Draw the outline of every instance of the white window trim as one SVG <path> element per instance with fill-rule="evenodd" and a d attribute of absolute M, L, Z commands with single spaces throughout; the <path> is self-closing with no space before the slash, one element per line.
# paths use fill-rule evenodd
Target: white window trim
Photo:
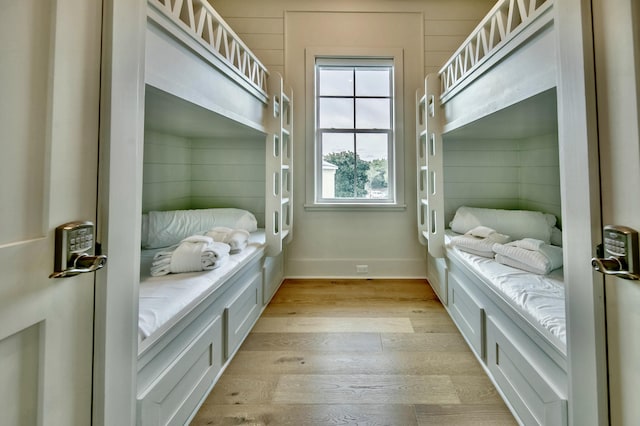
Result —
<path fill-rule="evenodd" d="M 406 209 L 404 194 L 404 147 L 405 143 L 404 126 L 404 89 L 403 48 L 366 48 L 332 47 L 314 47 L 305 49 L 305 72 L 306 130 L 305 134 L 306 160 L 305 210 L 402 210 Z M 395 184 L 395 199 L 390 201 L 364 200 L 335 200 L 319 202 L 316 199 L 316 175 L 322 171 L 316 170 L 317 164 L 316 157 L 317 153 L 315 140 L 316 134 L 316 101 L 315 97 L 316 87 L 316 58 L 381 58 L 393 60 L 394 74 L 394 121 L 395 135 L 393 145 L 393 180 L 389 179 L 389 184 Z"/>

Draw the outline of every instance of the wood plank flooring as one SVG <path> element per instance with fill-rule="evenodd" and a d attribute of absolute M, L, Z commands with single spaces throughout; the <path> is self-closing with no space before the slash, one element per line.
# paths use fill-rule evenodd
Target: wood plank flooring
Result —
<path fill-rule="evenodd" d="M 274 425 L 278 426 L 367 425 L 395 425 L 400 426 L 451 425 L 496 426 L 517 424 L 495 389 L 426 281 L 422 280 L 286 280 L 193 420 L 192 425 Z"/>

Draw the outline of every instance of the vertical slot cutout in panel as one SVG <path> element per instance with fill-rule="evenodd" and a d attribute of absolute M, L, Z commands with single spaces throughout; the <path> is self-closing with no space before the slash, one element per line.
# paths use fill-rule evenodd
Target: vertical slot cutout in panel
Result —
<path fill-rule="evenodd" d="M 436 174 L 433 170 L 429 172 L 429 177 L 428 181 L 429 183 L 429 187 L 428 191 L 430 195 L 435 195 L 436 193 Z"/>
<path fill-rule="evenodd" d="M 281 150 L 280 144 L 280 140 L 278 136 L 276 135 L 274 135 L 273 142 L 273 155 L 275 158 L 279 158 L 280 156 L 280 148 Z"/>
<path fill-rule="evenodd" d="M 426 157 L 426 138 L 425 134 L 420 136 L 419 145 L 419 151 L 418 156 L 419 154 L 420 165 L 424 165 L 424 160 Z"/>
<path fill-rule="evenodd" d="M 287 133 L 283 133 L 282 136 L 282 150 L 283 160 L 289 160 L 290 158 L 289 136 Z"/>
<path fill-rule="evenodd" d="M 290 126 L 291 124 L 291 120 L 290 103 L 286 101 L 283 105 L 283 119 L 285 126 Z"/>
<path fill-rule="evenodd" d="M 437 231 L 436 218 L 437 220 L 437 213 L 435 209 L 431 209 L 430 212 L 431 212 L 430 223 L 430 232 L 431 234 L 435 234 Z"/>
<path fill-rule="evenodd" d="M 278 211 L 274 211 L 273 214 L 274 221 L 273 222 L 273 233 L 276 235 L 278 235 L 280 231 L 279 224 L 279 213 Z"/>
<path fill-rule="evenodd" d="M 435 99 L 433 95 L 429 95 L 428 98 L 428 111 L 429 117 L 432 117 L 432 119 L 435 115 Z"/>
<path fill-rule="evenodd" d="M 284 169 L 282 171 L 282 180 L 281 178 L 282 186 L 282 193 L 284 199 L 288 196 L 288 185 L 289 187 L 288 180 L 288 170 Z"/>
<path fill-rule="evenodd" d="M 430 133 L 429 136 L 429 155 L 433 157 L 436 155 L 436 138 L 434 133 Z"/>
<path fill-rule="evenodd" d="M 283 224 L 287 227 L 291 226 L 290 225 L 290 204 L 288 203 L 283 206 Z"/>
<path fill-rule="evenodd" d="M 277 172 L 276 171 L 273 175 L 273 194 L 276 198 L 277 197 L 280 195 L 280 174 Z"/>

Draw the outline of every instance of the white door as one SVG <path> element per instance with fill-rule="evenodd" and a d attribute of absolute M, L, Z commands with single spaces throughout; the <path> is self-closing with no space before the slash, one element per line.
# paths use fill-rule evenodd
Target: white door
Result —
<path fill-rule="evenodd" d="M 639 123 L 640 67 L 640 3 L 634 0 L 597 0 L 593 5 L 599 138 L 601 167 L 603 220 L 604 224 L 625 225 L 640 231 L 640 127 Z M 639 425 L 640 419 L 640 281 L 631 281 L 607 276 L 605 281 L 608 353 L 608 365 L 610 392 L 609 399 L 612 425 Z"/>
<path fill-rule="evenodd" d="M 96 210 L 100 62 L 101 0 L 0 0 L 0 364 L 0 424 L 5 425 L 89 425 L 91 420 L 94 273 L 84 274 L 72 278 L 48 279 L 53 267 L 54 231 L 57 225 L 76 220 L 96 220 Z"/>

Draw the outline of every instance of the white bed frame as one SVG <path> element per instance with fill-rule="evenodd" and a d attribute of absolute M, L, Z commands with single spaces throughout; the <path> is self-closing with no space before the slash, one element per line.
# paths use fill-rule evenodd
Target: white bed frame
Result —
<path fill-rule="evenodd" d="M 500 0 L 438 73 L 426 77 L 425 87 L 416 94 L 417 114 L 418 237 L 428 248 L 428 275 L 430 283 L 518 421 L 525 425 L 568 425 L 568 385 L 566 348 L 561 348 L 552 343 L 495 291 L 484 279 L 473 272 L 455 252 L 444 247 L 445 216 L 445 197 L 443 179 L 443 135 L 463 129 L 507 108 L 525 104 L 526 100 L 556 87 L 556 36 L 554 26 L 554 0 Z"/>
<path fill-rule="evenodd" d="M 243 128 L 266 135 L 265 222 L 266 245 L 252 256 L 214 291 L 178 320 L 170 329 L 140 344 L 137 365 L 137 425 L 184 424 L 190 421 L 278 288 L 284 276 L 283 257 L 284 244 L 292 238 L 293 219 L 292 214 L 292 94 L 285 92 L 282 76 L 269 75 L 268 71 L 205 0 L 148 0 L 147 11 L 145 81 L 147 89 L 147 117 L 169 126 L 198 121 L 203 125 Z"/>

